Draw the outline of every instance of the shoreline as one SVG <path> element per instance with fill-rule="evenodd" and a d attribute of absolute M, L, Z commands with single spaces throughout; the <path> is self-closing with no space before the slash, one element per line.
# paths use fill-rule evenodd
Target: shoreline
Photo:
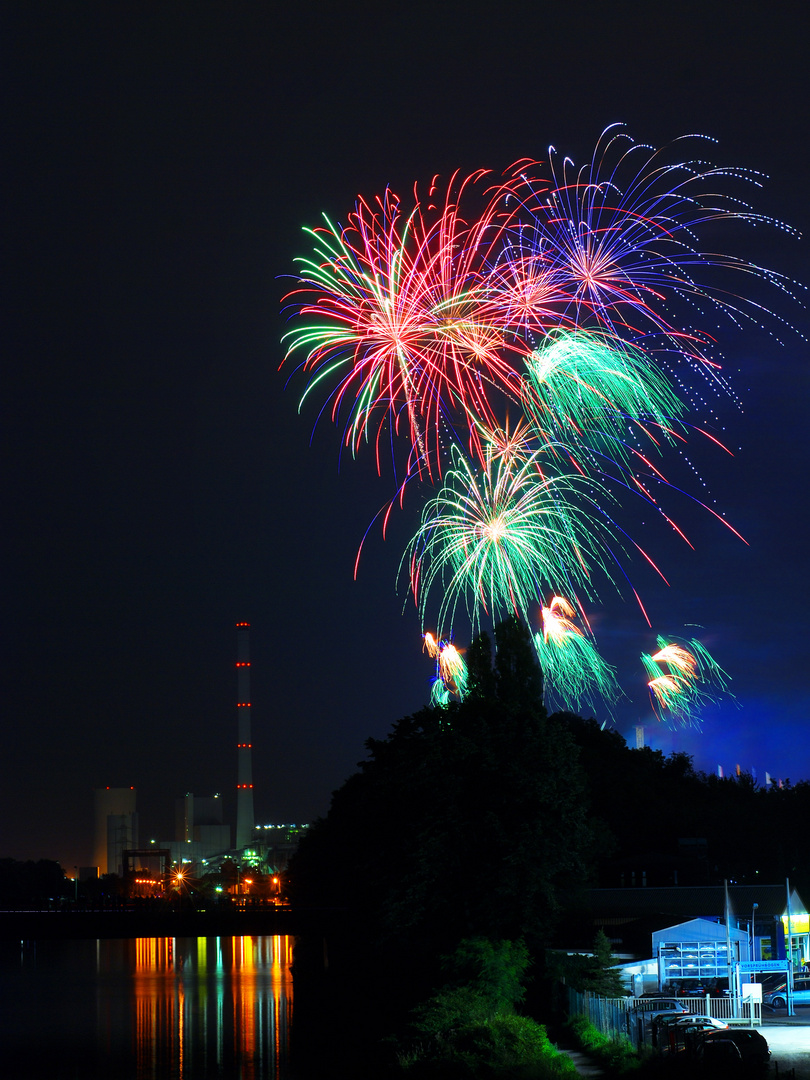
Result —
<path fill-rule="evenodd" d="M 80 910 L 0 911 L 0 941 L 22 941 L 93 938 L 183 937 L 206 937 L 217 936 L 330 934 L 345 927 L 350 913 L 343 909 L 283 909 L 271 908 L 239 908 L 220 910 L 154 910 L 147 908 Z"/>

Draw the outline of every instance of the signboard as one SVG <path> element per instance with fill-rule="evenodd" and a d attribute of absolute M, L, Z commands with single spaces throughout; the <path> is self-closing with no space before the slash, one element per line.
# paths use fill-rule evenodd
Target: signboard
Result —
<path fill-rule="evenodd" d="M 807 912 L 797 912 L 791 914 L 790 923 L 791 936 L 804 935 L 810 931 L 810 917 Z M 788 919 L 787 915 L 782 915 L 782 921 L 785 931 L 787 935 L 788 923 Z"/>
<path fill-rule="evenodd" d="M 740 973 L 759 973 L 782 972 L 787 971 L 790 966 L 789 960 L 773 960 L 745 961 L 739 962 L 738 966 Z"/>

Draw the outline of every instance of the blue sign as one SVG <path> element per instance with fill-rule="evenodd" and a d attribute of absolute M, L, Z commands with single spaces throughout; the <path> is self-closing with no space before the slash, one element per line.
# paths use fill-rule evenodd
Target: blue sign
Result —
<path fill-rule="evenodd" d="M 787 971 L 790 966 L 790 961 L 783 959 L 781 960 L 770 960 L 748 961 L 741 962 L 737 965 L 740 972 L 751 973 L 759 972 L 764 973 L 778 972 Z"/>

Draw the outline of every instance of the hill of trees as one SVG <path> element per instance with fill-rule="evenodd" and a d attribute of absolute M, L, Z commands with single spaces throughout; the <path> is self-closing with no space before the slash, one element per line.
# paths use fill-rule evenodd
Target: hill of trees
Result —
<path fill-rule="evenodd" d="M 542 703 L 542 676 L 526 629 L 516 620 L 508 620 L 495 630 L 495 650 L 485 634 L 468 651 L 469 689 L 464 702 L 427 709 L 399 721 L 386 739 L 367 741 L 368 758 L 334 795 L 328 816 L 313 824 L 291 866 L 293 899 L 311 906 L 337 906 L 348 891 L 367 916 L 367 931 L 380 941 L 428 938 L 444 948 L 471 934 L 523 938 L 534 948 L 552 940 L 557 917 L 587 886 L 721 884 L 725 878 L 741 884 L 790 882 L 810 895 L 804 823 L 810 818 L 810 783 L 764 790 L 748 775 L 725 779 L 695 771 L 690 756 L 629 748 L 620 734 L 569 712 L 547 715 Z"/>
<path fill-rule="evenodd" d="M 295 904 L 347 908 L 344 934 L 322 941 L 302 940 L 296 948 L 296 1040 L 303 1055 L 325 1053 L 333 1076 L 337 1060 L 351 1063 L 347 1075 L 362 1075 L 356 1046 L 377 1047 L 361 1056 L 368 1076 L 385 1075 L 385 1032 L 415 1031 L 415 1063 L 444 1071 L 471 1039 L 490 1064 L 480 1075 L 502 1075 L 492 1065 L 506 1042 L 532 1055 L 543 1040 L 519 1018 L 492 1011 L 476 982 L 446 984 L 448 957 L 493 957 L 496 980 L 512 971 L 523 950 L 534 979 L 520 1008 L 536 1019 L 551 1020 L 556 1014 L 549 988 L 560 964 L 546 946 L 578 944 L 594 949 L 592 958 L 566 967 L 565 975 L 593 988 L 615 987 L 608 938 L 594 940 L 587 918 L 586 891 L 592 886 L 695 884 L 782 882 L 787 875 L 800 893 L 808 887 L 803 830 L 810 811 L 810 783 L 763 791 L 748 775 L 726 780 L 696 772 L 688 755 L 630 749 L 619 734 L 572 713 L 547 714 L 543 706 L 543 682 L 527 630 L 512 619 L 496 628 L 494 646 L 484 634 L 468 649 L 468 691 L 462 703 L 423 710 L 398 722 L 386 739 L 367 741 L 368 758 L 334 795 L 329 813 L 310 828 L 290 866 L 290 890 Z"/>

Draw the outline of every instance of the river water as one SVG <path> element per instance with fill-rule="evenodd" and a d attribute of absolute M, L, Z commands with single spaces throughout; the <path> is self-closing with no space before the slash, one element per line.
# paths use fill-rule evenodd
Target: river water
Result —
<path fill-rule="evenodd" d="M 156 938 L 27 942 L 3 949 L 0 959 L 0 1074 L 7 1080 L 86 1080 L 97 1077 L 118 1080 L 292 1080 L 290 1053 L 293 995 L 291 970 L 293 937 Z"/>

